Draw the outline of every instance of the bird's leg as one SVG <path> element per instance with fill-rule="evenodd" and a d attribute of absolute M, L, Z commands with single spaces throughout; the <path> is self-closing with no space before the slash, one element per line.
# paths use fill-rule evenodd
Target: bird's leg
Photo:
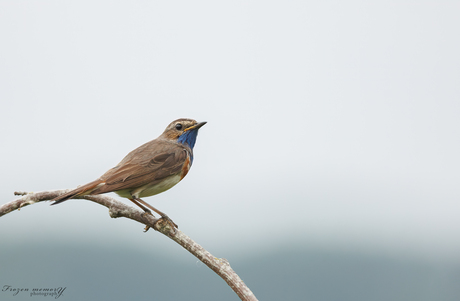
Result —
<path fill-rule="evenodd" d="M 142 209 L 145 213 L 150 214 L 151 214 L 151 211 L 138 202 L 136 199 L 133 199 L 129 198 L 130 202 L 131 201 Z"/>
<path fill-rule="evenodd" d="M 134 198 L 133 196 L 133 199 L 129 199 L 132 201 L 137 205 L 141 207 L 144 211 L 147 210 L 144 206 L 146 206 L 154 211 L 161 216 L 161 218 L 167 221 L 175 231 L 176 228 L 178 228 L 178 225 L 173 222 L 166 214 L 160 211 L 141 199 L 139 198 Z"/>
<path fill-rule="evenodd" d="M 148 214 L 152 215 L 151 211 L 141 204 L 135 199 L 133 199 L 129 198 L 130 202 L 131 201 L 138 206 L 144 211 L 144 214 Z M 144 232 L 146 232 L 151 228 L 148 226 L 146 226 L 144 230 Z"/>

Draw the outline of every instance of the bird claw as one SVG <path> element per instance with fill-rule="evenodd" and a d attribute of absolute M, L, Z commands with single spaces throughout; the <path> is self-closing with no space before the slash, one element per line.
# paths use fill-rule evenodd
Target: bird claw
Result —
<path fill-rule="evenodd" d="M 172 221 L 173 220 L 166 215 L 163 215 L 157 222 L 161 221 L 164 222 L 168 223 L 174 232 L 173 233 L 175 234 L 178 227 L 178 225 Z M 145 215 L 153 215 L 150 211 L 146 211 L 142 214 L 145 218 Z M 151 227 L 150 226 L 146 226 L 143 231 L 144 233 L 148 231 Z"/>
<path fill-rule="evenodd" d="M 178 225 L 173 222 L 167 215 L 163 215 L 159 220 L 158 222 L 167 223 L 171 227 L 173 231 L 173 235 L 176 234 L 176 230 L 178 227 Z"/>
<path fill-rule="evenodd" d="M 153 216 L 153 215 L 150 210 L 146 210 L 143 214 L 142 212 L 142 216 L 145 217 L 146 215 L 150 215 Z M 151 227 L 149 226 L 147 226 L 145 227 L 143 232 L 146 233 Z"/>
<path fill-rule="evenodd" d="M 142 216 L 145 217 L 145 215 L 152 215 L 153 217 L 153 215 L 150 210 L 146 210 L 146 212 L 145 210 L 143 214 L 142 212 Z"/>
<path fill-rule="evenodd" d="M 173 222 L 172 219 L 171 219 L 166 215 L 161 217 L 163 218 L 162 219 L 166 220 L 172 227 L 173 228 L 178 228 L 178 225 Z"/>

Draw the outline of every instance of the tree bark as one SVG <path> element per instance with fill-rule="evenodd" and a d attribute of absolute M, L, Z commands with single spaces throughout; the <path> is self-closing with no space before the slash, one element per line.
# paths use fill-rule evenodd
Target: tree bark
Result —
<path fill-rule="evenodd" d="M 217 258 L 202 247 L 181 231 L 177 229 L 172 229 L 169 223 L 161 219 L 156 218 L 152 215 L 146 214 L 138 209 L 127 205 L 110 197 L 103 195 L 97 195 L 93 196 L 89 195 L 75 198 L 86 199 L 92 201 L 108 208 L 110 217 L 114 218 L 123 217 L 131 219 L 145 225 L 147 230 L 151 228 L 165 235 L 180 245 L 200 260 L 227 282 L 227 283 L 239 297 L 243 301 L 256 301 L 257 299 L 249 288 L 245 284 L 230 266 L 229 262 L 224 258 Z M 43 201 L 50 200 L 70 190 L 55 190 L 53 191 L 45 191 L 34 193 L 18 192 L 14 194 L 23 196 L 0 207 L 0 217 L 15 210 L 18 210 L 26 206 Z"/>

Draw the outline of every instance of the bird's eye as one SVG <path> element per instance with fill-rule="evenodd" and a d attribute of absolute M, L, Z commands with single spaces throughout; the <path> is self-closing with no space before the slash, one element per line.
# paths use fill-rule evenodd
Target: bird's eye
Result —
<path fill-rule="evenodd" d="M 176 124 L 175 128 L 178 130 L 181 130 L 182 129 L 182 125 L 183 124 L 180 123 Z"/>

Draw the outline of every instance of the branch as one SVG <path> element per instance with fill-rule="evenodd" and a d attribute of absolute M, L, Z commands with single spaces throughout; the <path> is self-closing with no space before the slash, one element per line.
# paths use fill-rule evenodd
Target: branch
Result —
<path fill-rule="evenodd" d="M 241 300 L 248 301 L 258 301 L 253 293 L 233 270 L 225 258 L 216 258 L 201 246 L 195 242 L 189 237 L 179 230 L 175 230 L 171 228 L 170 224 L 149 214 L 144 214 L 144 212 L 123 203 L 105 195 L 97 195 L 93 196 L 89 195 L 88 196 L 76 197 L 77 198 L 89 200 L 108 208 L 110 217 L 114 218 L 123 217 L 131 219 L 146 225 L 146 231 L 150 227 L 159 232 L 165 235 L 180 245 L 205 264 L 223 279 L 227 282 L 227 284 L 231 287 Z M 15 192 L 15 195 L 23 195 L 20 198 L 0 206 L 0 217 L 15 210 L 19 210 L 24 207 L 30 205 L 43 201 L 50 200 L 71 190 L 55 190 L 53 191 L 46 191 L 34 193 L 20 192 Z"/>

